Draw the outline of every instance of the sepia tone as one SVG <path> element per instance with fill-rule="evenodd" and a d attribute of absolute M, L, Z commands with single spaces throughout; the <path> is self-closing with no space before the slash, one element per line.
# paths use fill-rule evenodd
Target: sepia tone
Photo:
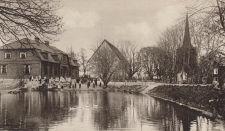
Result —
<path fill-rule="evenodd" d="M 0 130 L 44 130 L 55 131 L 59 130 L 74 131 L 152 131 L 204 131 L 225 130 L 225 51 L 224 47 L 225 21 L 225 0 L 172 0 L 168 1 L 140 0 L 65 0 L 61 1 L 49 0 L 1 0 L 0 5 L 0 108 Z"/>

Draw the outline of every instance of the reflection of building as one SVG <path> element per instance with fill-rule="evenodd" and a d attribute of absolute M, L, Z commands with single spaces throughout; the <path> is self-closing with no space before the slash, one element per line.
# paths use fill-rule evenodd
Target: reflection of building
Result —
<path fill-rule="evenodd" d="M 41 76 L 42 78 L 45 76 L 49 78 L 52 77 L 61 77 L 59 76 L 66 77 L 75 77 L 79 76 L 79 65 L 76 60 L 75 60 L 68 56 L 69 55 L 60 50 L 55 47 L 51 46 L 48 41 L 42 42 L 38 39 L 40 38 L 35 38 L 35 40 L 32 40 L 25 38 L 18 41 L 13 42 L 0 47 L 0 65 L 1 67 L 0 78 L 7 79 L 11 79 L 32 76 L 36 77 L 37 76 Z"/>
<path fill-rule="evenodd" d="M 189 28 L 188 17 L 187 15 L 186 20 L 184 36 L 183 45 L 179 48 L 177 50 L 177 59 L 176 63 L 177 75 L 178 78 L 177 79 L 178 83 L 180 81 L 181 83 L 188 82 L 188 83 L 193 82 L 193 76 L 195 72 L 195 70 L 197 63 L 197 54 L 196 49 L 192 46 L 191 42 Z"/>

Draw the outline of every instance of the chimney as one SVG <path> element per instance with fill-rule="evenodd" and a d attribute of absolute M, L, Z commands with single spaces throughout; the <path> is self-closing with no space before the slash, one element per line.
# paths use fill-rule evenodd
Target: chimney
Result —
<path fill-rule="evenodd" d="M 39 37 L 35 37 L 35 41 L 39 43 L 40 41 Z"/>
<path fill-rule="evenodd" d="M 45 45 L 49 46 L 49 41 L 45 41 Z"/>

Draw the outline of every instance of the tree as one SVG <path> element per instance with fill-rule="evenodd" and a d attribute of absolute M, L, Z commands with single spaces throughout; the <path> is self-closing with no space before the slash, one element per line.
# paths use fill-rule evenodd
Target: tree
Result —
<path fill-rule="evenodd" d="M 3 44 L 5 44 L 8 42 L 18 40 L 19 42 L 20 37 L 29 37 L 33 36 L 45 39 L 52 40 L 53 40 L 52 36 L 56 35 L 62 32 L 62 18 L 56 15 L 55 16 L 55 12 L 58 8 L 58 2 L 54 1 L 42 0 L 1 0 L 0 3 L 0 39 Z"/>
<path fill-rule="evenodd" d="M 78 55 L 79 62 L 81 66 L 81 70 L 83 71 L 83 76 L 87 75 L 86 74 L 87 68 L 87 61 L 86 50 L 83 48 L 82 47 Z"/>
<path fill-rule="evenodd" d="M 156 65 L 155 62 L 155 55 L 154 51 L 155 47 L 145 47 L 140 50 L 141 54 L 141 58 L 142 62 L 141 60 L 143 71 L 144 69 L 144 72 L 148 74 L 149 79 L 153 79 L 154 74 Z"/>
<path fill-rule="evenodd" d="M 90 65 L 90 68 L 89 68 L 93 74 L 97 75 L 103 82 L 105 87 L 107 87 L 108 82 L 110 81 L 114 73 L 120 71 L 124 66 L 123 61 L 120 60 L 113 50 L 117 50 L 116 52 L 119 53 L 119 52 L 116 48 L 115 46 L 111 45 L 108 41 L 104 40 L 102 44 L 96 49 L 94 54 L 93 55 L 90 59 L 89 61 Z"/>
<path fill-rule="evenodd" d="M 141 69 L 141 65 L 140 52 L 138 52 L 137 47 L 137 45 L 135 45 L 129 41 L 124 41 L 120 40 L 118 45 L 121 52 L 128 61 L 129 63 L 129 68 L 127 73 L 128 75 L 128 79 L 131 79 L 135 73 L 136 73 Z"/>

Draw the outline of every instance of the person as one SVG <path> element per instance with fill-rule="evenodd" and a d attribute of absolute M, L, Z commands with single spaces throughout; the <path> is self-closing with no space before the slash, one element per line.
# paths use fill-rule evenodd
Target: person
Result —
<path fill-rule="evenodd" d="M 29 81 L 33 80 L 32 79 L 31 74 L 29 77 Z"/>
<path fill-rule="evenodd" d="M 87 86 L 88 89 L 90 85 L 90 81 L 88 81 Z"/>
<path fill-rule="evenodd" d="M 95 88 L 95 82 L 93 82 L 93 88 Z"/>
<path fill-rule="evenodd" d="M 79 88 L 81 88 L 81 81 L 79 81 Z"/>
<path fill-rule="evenodd" d="M 69 88 L 72 88 L 72 79 L 70 79 L 69 82 Z"/>
<path fill-rule="evenodd" d="M 101 82 L 100 80 L 99 86 L 101 87 Z"/>
<path fill-rule="evenodd" d="M 97 79 L 93 80 L 95 81 L 95 85 L 97 86 Z"/>
<path fill-rule="evenodd" d="M 79 83 L 80 81 L 79 77 L 77 80 L 76 78 L 76 82 Z"/>
<path fill-rule="evenodd" d="M 42 82 L 42 79 L 40 77 L 39 79 L 39 84 L 43 83 Z"/>
<path fill-rule="evenodd" d="M 72 79 L 71 82 L 72 88 L 75 88 L 76 84 L 76 80 L 74 79 Z"/>

